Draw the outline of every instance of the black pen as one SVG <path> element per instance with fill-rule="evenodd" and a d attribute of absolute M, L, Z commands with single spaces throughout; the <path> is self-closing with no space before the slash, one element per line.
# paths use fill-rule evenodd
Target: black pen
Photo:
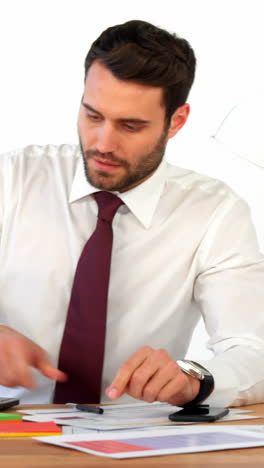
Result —
<path fill-rule="evenodd" d="M 95 406 L 91 406 L 80 404 L 76 404 L 76 409 L 80 410 L 81 411 L 93 413 L 99 414 L 103 414 L 104 412 L 104 410 L 100 407 Z"/>

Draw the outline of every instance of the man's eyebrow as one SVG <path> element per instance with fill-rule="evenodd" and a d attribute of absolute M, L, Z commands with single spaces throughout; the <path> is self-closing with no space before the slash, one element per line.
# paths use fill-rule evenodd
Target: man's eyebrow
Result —
<path fill-rule="evenodd" d="M 88 110 L 89 110 L 94 113 L 100 114 L 101 115 L 99 111 L 95 110 L 93 107 L 82 101 L 82 105 Z"/>
<path fill-rule="evenodd" d="M 131 117 L 132 118 L 126 117 L 128 118 L 121 118 L 117 120 L 121 122 L 126 122 L 138 124 L 148 124 L 151 122 L 148 120 L 135 118 Z M 92 112 L 97 114 L 102 115 L 101 113 L 88 104 L 82 101 L 82 105 L 88 110 Z"/>
<path fill-rule="evenodd" d="M 123 118 L 121 119 L 117 119 L 121 122 L 133 123 L 138 124 L 148 124 L 151 122 L 148 120 L 133 118 Z"/>

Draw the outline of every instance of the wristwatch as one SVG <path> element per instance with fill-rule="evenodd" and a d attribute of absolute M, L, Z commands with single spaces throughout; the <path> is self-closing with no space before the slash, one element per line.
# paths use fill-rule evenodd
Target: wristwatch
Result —
<path fill-rule="evenodd" d="M 196 362 L 188 360 L 177 360 L 176 362 L 182 371 L 186 373 L 199 380 L 200 380 L 200 390 L 198 394 L 194 399 L 183 406 L 191 406 L 199 404 L 204 400 L 211 394 L 214 389 L 214 379 L 212 374 L 205 368 L 200 364 Z"/>

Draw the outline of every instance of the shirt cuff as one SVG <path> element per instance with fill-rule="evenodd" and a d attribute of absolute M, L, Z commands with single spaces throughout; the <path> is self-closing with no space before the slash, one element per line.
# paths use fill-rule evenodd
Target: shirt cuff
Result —
<path fill-rule="evenodd" d="M 235 400 L 237 399 L 239 384 L 238 380 L 234 372 L 230 366 L 222 362 L 215 362 L 215 360 L 209 361 L 203 361 L 199 360 L 198 362 L 208 370 L 213 376 L 215 384 L 214 390 L 211 394 L 203 403 L 205 403 L 215 407 L 227 407 L 235 404 Z"/>

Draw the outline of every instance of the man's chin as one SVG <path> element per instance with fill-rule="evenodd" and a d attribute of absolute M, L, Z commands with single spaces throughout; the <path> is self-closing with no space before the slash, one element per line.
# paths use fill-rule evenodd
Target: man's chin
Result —
<path fill-rule="evenodd" d="M 103 176 L 92 176 L 89 174 L 87 174 L 87 179 L 91 185 L 98 189 L 103 190 L 113 191 L 117 190 L 118 185 L 118 181 L 115 182 L 109 175 Z"/>

